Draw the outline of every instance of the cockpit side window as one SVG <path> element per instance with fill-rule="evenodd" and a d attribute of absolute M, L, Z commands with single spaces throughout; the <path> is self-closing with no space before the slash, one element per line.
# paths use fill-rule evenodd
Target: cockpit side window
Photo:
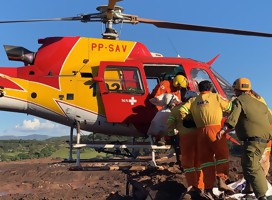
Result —
<path fill-rule="evenodd" d="M 190 72 L 191 80 L 189 81 L 191 81 L 194 88 L 196 92 L 199 92 L 198 85 L 201 81 L 207 80 L 211 82 L 212 84 L 214 83 L 213 82 L 206 71 L 204 69 L 198 68 L 193 68 Z M 215 93 L 217 93 L 218 92 L 215 87 L 214 84 L 213 87 L 214 88 L 212 92 Z"/>
<path fill-rule="evenodd" d="M 107 67 L 104 73 L 104 80 L 107 88 L 109 92 L 126 93 L 143 94 L 144 92 L 142 81 L 139 70 L 135 67 L 110 66 L 112 67 Z"/>
<path fill-rule="evenodd" d="M 212 72 L 215 76 L 220 86 L 226 95 L 229 100 L 234 96 L 235 96 L 235 94 L 232 88 L 232 85 L 221 76 L 215 71 L 216 70 L 211 69 Z"/>

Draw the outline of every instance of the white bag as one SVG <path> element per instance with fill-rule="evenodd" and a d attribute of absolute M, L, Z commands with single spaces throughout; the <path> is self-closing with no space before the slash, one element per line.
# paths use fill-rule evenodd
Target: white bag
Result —
<path fill-rule="evenodd" d="M 155 116 L 151 122 L 151 124 L 148 130 L 147 134 L 153 136 L 166 136 L 167 134 L 167 129 L 166 124 L 169 116 L 171 112 L 170 109 L 162 109 L 158 111 Z"/>
<path fill-rule="evenodd" d="M 171 111 L 168 106 L 169 105 L 173 103 L 171 102 L 177 102 L 179 103 L 180 101 L 176 95 L 175 95 L 167 93 L 160 95 L 151 99 L 150 100 L 151 103 L 157 106 L 163 106 L 163 108 L 157 112 L 153 119 L 152 118 L 151 124 L 147 133 L 148 135 L 155 136 L 166 136 L 167 134 L 167 126 L 166 124 Z"/>

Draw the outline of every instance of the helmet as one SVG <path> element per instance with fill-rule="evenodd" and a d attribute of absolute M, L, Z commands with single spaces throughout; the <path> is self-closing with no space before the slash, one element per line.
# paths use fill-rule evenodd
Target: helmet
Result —
<path fill-rule="evenodd" d="M 245 78 L 239 78 L 235 80 L 233 84 L 233 88 L 237 90 L 246 91 L 252 90 L 251 89 L 251 83 L 249 79 Z"/>
<path fill-rule="evenodd" d="M 176 87 L 181 86 L 179 87 L 186 88 L 188 84 L 187 78 L 182 75 L 177 75 L 173 80 L 173 86 Z"/>

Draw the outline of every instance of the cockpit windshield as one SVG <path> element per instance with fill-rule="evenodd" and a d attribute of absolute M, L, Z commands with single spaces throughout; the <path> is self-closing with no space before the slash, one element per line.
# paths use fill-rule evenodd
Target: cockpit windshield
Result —
<path fill-rule="evenodd" d="M 214 70 L 211 67 L 211 70 L 215 76 L 222 89 L 226 95 L 229 100 L 235 95 L 235 94 L 232 88 L 232 85 L 227 81 L 220 75 Z"/>

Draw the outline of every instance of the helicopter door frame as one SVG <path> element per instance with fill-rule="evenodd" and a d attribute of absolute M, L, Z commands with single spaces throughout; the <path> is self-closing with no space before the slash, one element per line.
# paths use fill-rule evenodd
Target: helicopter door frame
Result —
<path fill-rule="evenodd" d="M 108 62 L 104 61 L 100 63 L 97 77 L 94 77 L 94 81 L 98 82 L 99 87 L 105 111 L 106 117 L 108 122 L 125 123 L 136 123 L 140 119 L 135 118 L 137 108 L 141 107 L 145 107 L 145 100 L 147 99 L 148 93 L 146 78 L 144 70 L 142 63 L 137 61 L 115 62 Z"/>

